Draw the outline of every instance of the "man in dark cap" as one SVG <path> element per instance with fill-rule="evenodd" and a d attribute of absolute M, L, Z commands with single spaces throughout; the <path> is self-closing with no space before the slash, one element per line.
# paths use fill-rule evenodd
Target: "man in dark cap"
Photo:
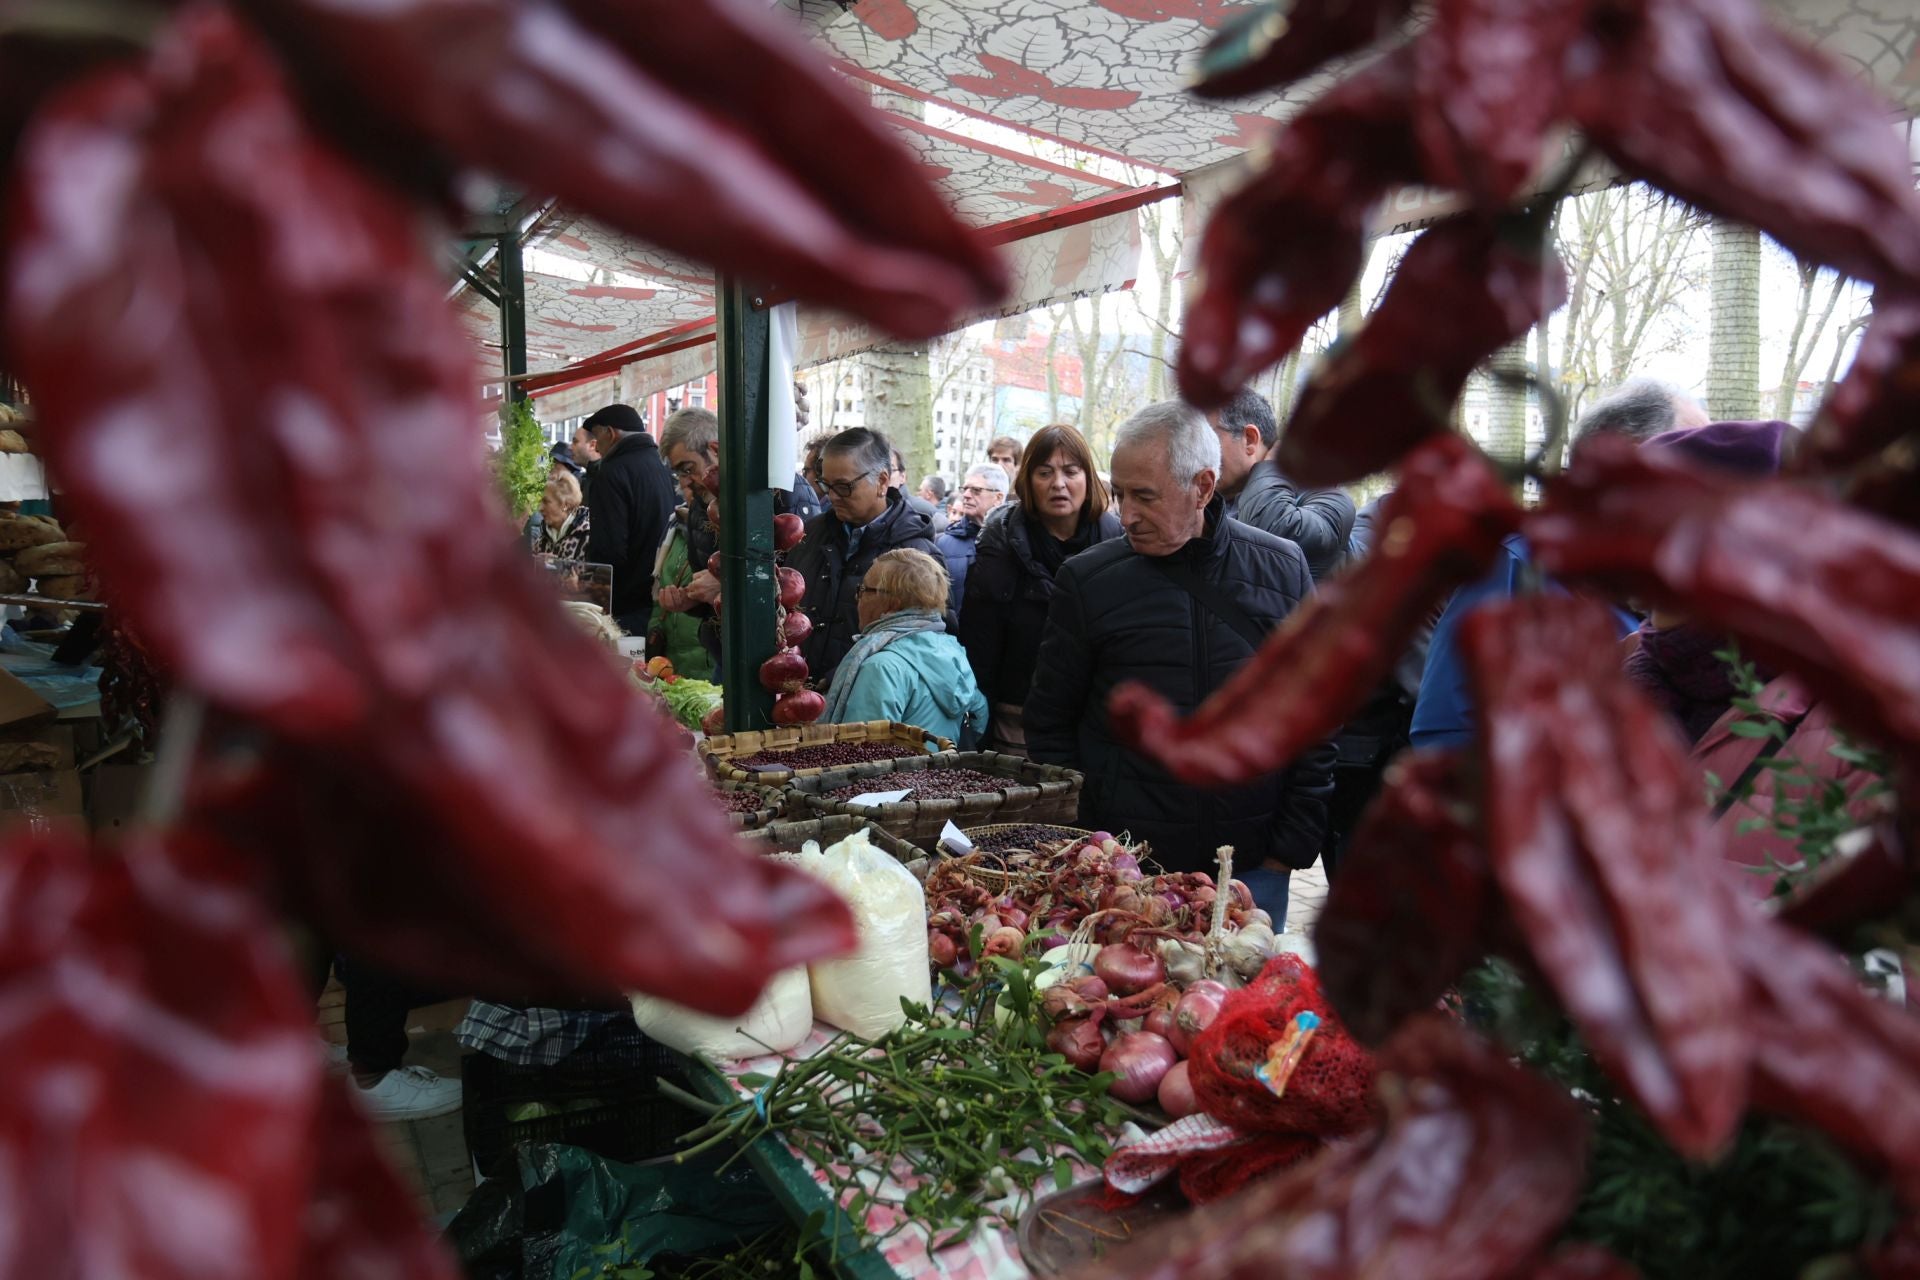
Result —
<path fill-rule="evenodd" d="M 677 502 L 676 485 L 640 415 L 630 406 L 615 403 L 598 411 L 583 423 L 601 458 L 592 488 L 593 521 L 587 559 L 613 568 L 612 614 L 629 635 L 647 635 L 653 606 L 652 566 Z"/>

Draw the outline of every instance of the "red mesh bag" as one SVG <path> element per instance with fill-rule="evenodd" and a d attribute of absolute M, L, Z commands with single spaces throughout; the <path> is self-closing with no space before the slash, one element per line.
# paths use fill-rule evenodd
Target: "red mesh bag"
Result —
<path fill-rule="evenodd" d="M 1318 1138 L 1301 1134 L 1274 1134 L 1218 1152 L 1197 1155 L 1182 1162 L 1177 1175 L 1181 1191 L 1192 1204 L 1205 1204 L 1232 1194 L 1254 1181 L 1289 1168 L 1318 1152 L 1323 1145 Z"/>
<path fill-rule="evenodd" d="M 1312 969 L 1296 955 L 1274 956 L 1251 985 L 1228 996 L 1217 1018 L 1195 1041 L 1189 1056 L 1189 1075 L 1202 1110 L 1221 1122 L 1248 1132 L 1293 1132 L 1325 1139 L 1356 1132 L 1375 1122 L 1373 1091 L 1377 1069 L 1373 1057 L 1352 1038 L 1335 1016 Z M 1315 1013 L 1321 1021 L 1281 1095 L 1277 1097 L 1255 1073 L 1267 1061 L 1271 1047 L 1285 1037 L 1297 1013 Z"/>

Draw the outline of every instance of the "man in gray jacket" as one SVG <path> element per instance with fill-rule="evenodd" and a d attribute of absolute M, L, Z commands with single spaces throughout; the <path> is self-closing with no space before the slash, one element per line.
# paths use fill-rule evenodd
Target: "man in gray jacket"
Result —
<path fill-rule="evenodd" d="M 1301 489 L 1292 484 L 1268 458 L 1277 436 L 1277 424 L 1269 402 L 1250 388 L 1244 388 L 1208 419 L 1220 437 L 1222 457 L 1219 488 L 1232 518 L 1299 545 L 1315 583 L 1332 573 L 1344 562 L 1356 515 L 1355 503 L 1340 489 Z"/>

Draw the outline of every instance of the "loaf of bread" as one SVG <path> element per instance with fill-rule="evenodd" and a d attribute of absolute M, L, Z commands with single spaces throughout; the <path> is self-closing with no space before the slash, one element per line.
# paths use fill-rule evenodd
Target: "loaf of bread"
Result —
<path fill-rule="evenodd" d="M 0 559 L 0 594 L 15 594 L 25 591 L 27 584 L 27 579 L 9 564 Z"/>
<path fill-rule="evenodd" d="M 85 571 L 85 544 L 69 541 L 60 541 L 33 546 L 22 550 L 14 557 L 14 567 L 21 573 L 34 578 L 77 574 Z"/>
<path fill-rule="evenodd" d="M 26 440 L 18 431 L 9 428 L 0 430 L 0 453 L 25 454 L 31 451 Z"/>
<path fill-rule="evenodd" d="M 0 513 L 0 554 L 4 554 L 64 542 L 65 534 L 56 524 L 8 513 Z"/>
<path fill-rule="evenodd" d="M 62 754 L 58 748 L 50 744 L 38 742 L 0 742 L 0 774 L 58 769 L 62 762 Z"/>
<path fill-rule="evenodd" d="M 53 599 L 87 601 L 93 600 L 91 582 L 85 573 L 75 573 L 52 576 L 45 576 L 37 578 L 39 594 Z"/>

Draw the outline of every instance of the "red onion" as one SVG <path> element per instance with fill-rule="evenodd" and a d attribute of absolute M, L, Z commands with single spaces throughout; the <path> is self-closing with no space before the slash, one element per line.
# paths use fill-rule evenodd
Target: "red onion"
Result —
<path fill-rule="evenodd" d="M 719 736 L 725 734 L 725 708 L 724 703 L 714 706 L 703 718 L 701 724 L 702 732 L 710 736 Z"/>
<path fill-rule="evenodd" d="M 1131 882 L 1139 880 L 1141 876 L 1137 859 L 1130 853 L 1123 852 L 1113 856 L 1110 868 L 1117 878 L 1125 882 Z"/>
<path fill-rule="evenodd" d="M 798 608 L 788 608 L 785 613 L 782 624 L 782 637 L 786 646 L 797 647 L 805 642 L 815 628 L 810 616 Z"/>
<path fill-rule="evenodd" d="M 952 937 L 942 932 L 934 931 L 929 933 L 928 944 L 929 956 L 933 965 L 942 969 L 952 968 L 957 959 L 957 948 Z"/>
<path fill-rule="evenodd" d="M 764 688 L 777 694 L 794 694 L 804 689 L 809 672 L 807 663 L 797 650 L 787 649 L 777 652 L 763 663 L 759 670 L 759 678 Z"/>
<path fill-rule="evenodd" d="M 1098 847 L 1114 839 L 1112 833 L 1105 831 L 1096 831 L 1087 837 L 1087 844 Z"/>
<path fill-rule="evenodd" d="M 717 464 L 707 468 L 700 482 L 701 487 L 708 493 L 712 495 L 718 495 L 721 489 L 721 470 Z"/>
<path fill-rule="evenodd" d="M 720 525 L 720 508 L 716 498 L 708 503 L 707 510 L 707 518 L 711 526 L 717 529 Z"/>
<path fill-rule="evenodd" d="M 706 571 L 716 578 L 722 577 L 723 558 L 719 551 L 715 551 L 710 556 L 706 566 Z"/>
<path fill-rule="evenodd" d="M 806 580 L 799 571 L 783 565 L 777 571 L 779 604 L 790 610 L 798 609 L 806 593 Z"/>
<path fill-rule="evenodd" d="M 799 544 L 805 536 L 805 524 L 801 517 L 792 513 L 782 513 L 775 516 L 773 523 L 774 546 L 776 551 L 786 551 Z"/>
<path fill-rule="evenodd" d="M 1162 1079 L 1176 1062 L 1176 1055 L 1172 1045 L 1162 1036 L 1144 1030 L 1119 1037 L 1101 1057 L 1097 1066 L 1101 1072 L 1114 1072 L 1117 1078 L 1108 1091 L 1123 1102 L 1142 1103 L 1154 1098 Z"/>
<path fill-rule="evenodd" d="M 1156 1006 L 1147 1013 L 1143 1021 L 1143 1029 L 1168 1040 L 1175 1045 L 1177 1052 L 1179 1047 L 1173 1038 L 1175 1023 L 1173 1010 L 1170 1006 L 1164 1004 Z"/>
<path fill-rule="evenodd" d="M 1190 1051 L 1192 1041 L 1215 1020 L 1229 989 L 1219 981 L 1203 980 L 1190 985 L 1173 1009 L 1174 1031 L 1169 1037 L 1177 1051 L 1184 1056 Z"/>
<path fill-rule="evenodd" d="M 773 719 L 776 724 L 801 724 L 814 722 L 824 713 L 826 706 L 824 697 L 815 690 L 804 690 L 797 692 L 783 694 L 777 697 L 773 709 Z"/>
<path fill-rule="evenodd" d="M 1165 965 L 1157 953 L 1144 951 L 1128 942 L 1117 942 L 1101 948 L 1094 958 L 1094 971 L 1112 991 L 1122 996 L 1134 994 L 1164 980 Z"/>
<path fill-rule="evenodd" d="M 1200 1108 L 1190 1077 L 1189 1064 L 1185 1061 L 1180 1061 L 1167 1071 L 1160 1081 L 1157 1090 L 1157 1099 L 1162 1109 L 1175 1119 L 1197 1113 Z"/>
<path fill-rule="evenodd" d="M 1072 1066 L 1090 1074 L 1100 1069 L 1107 1047 L 1105 1039 L 1095 1021 L 1090 1017 L 1064 1021 L 1057 1024 L 1049 1031 L 1046 1041 L 1049 1050 L 1063 1055 Z"/>

